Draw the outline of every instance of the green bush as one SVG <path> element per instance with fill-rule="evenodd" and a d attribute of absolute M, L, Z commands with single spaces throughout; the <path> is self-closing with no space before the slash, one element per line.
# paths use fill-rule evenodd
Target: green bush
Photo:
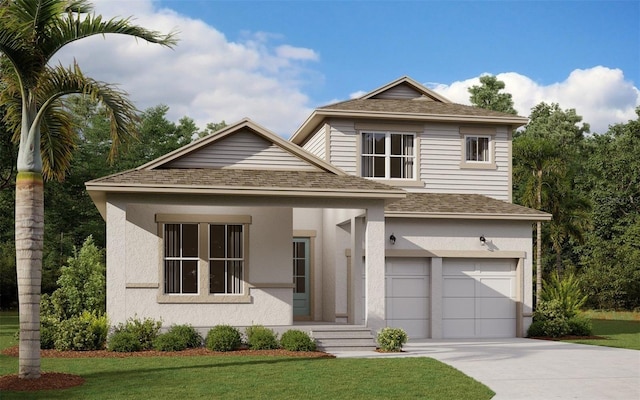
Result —
<path fill-rule="evenodd" d="M 378 345 L 382 351 L 395 352 L 401 351 L 403 345 L 407 342 L 408 338 L 407 334 L 404 330 L 400 328 L 396 328 L 386 327 L 379 332 L 377 336 L 377 341 Z"/>
<path fill-rule="evenodd" d="M 59 322 L 56 318 L 44 316 L 41 316 L 40 325 L 40 343 L 41 349 L 55 349 L 55 334 L 57 325 Z"/>
<path fill-rule="evenodd" d="M 241 335 L 237 328 L 227 325 L 217 325 L 208 332 L 206 339 L 206 347 L 213 351 L 232 351 L 237 349 L 242 345 Z"/>
<path fill-rule="evenodd" d="M 282 334 L 280 341 L 281 346 L 285 349 L 291 351 L 316 351 L 316 344 L 314 340 L 306 333 L 302 331 L 293 329 L 294 330 L 289 330 Z"/>
<path fill-rule="evenodd" d="M 70 350 L 77 351 L 99 350 L 104 348 L 107 336 L 108 328 L 107 320 L 106 316 L 98 316 L 86 311 L 79 316 L 75 316 L 71 318 L 54 323 L 53 328 L 54 348 L 57 350 L 66 351 Z"/>
<path fill-rule="evenodd" d="M 553 300 L 541 301 L 538 305 L 533 315 L 535 327 L 535 335 L 531 334 L 529 335 L 531 336 L 558 337 L 567 335 L 569 332 L 569 328 L 567 312 L 566 308 L 561 301 L 554 299 Z"/>
<path fill-rule="evenodd" d="M 246 328 L 245 333 L 247 337 L 247 342 L 250 349 L 255 350 L 264 350 L 275 349 L 279 348 L 277 337 L 273 330 L 264 327 L 260 325 L 254 325 Z"/>
<path fill-rule="evenodd" d="M 136 318 L 132 318 L 122 325 L 122 323 L 115 327 L 112 337 L 108 340 L 111 342 L 114 336 L 123 332 L 130 333 L 139 343 L 138 350 L 128 350 L 131 351 L 148 350 L 153 348 L 153 342 L 157 337 L 162 324 L 162 322 L 149 318 L 142 320 Z M 117 351 L 128 351 L 126 350 L 114 350 Z M 125 336 L 128 341 L 128 335 Z"/>
<path fill-rule="evenodd" d="M 107 350 L 111 351 L 118 352 L 134 352 L 142 350 L 141 344 L 137 336 L 131 332 L 123 330 L 115 332 L 109 337 Z"/>
<path fill-rule="evenodd" d="M 545 334 L 544 327 L 544 323 L 541 321 L 533 321 L 533 322 L 530 326 L 527 331 L 527 337 L 541 337 L 546 336 Z"/>
<path fill-rule="evenodd" d="M 593 333 L 593 328 L 591 320 L 588 318 L 580 316 L 576 316 L 568 320 L 569 330 L 569 334 L 577 336 L 591 336 Z"/>
<path fill-rule="evenodd" d="M 573 273 L 567 272 L 561 280 L 557 272 L 554 272 L 549 279 L 543 282 L 543 289 L 540 295 L 541 300 L 545 302 L 556 301 L 560 304 L 562 310 L 566 318 L 571 318 L 578 314 L 582 306 L 586 303 L 588 296 L 584 294 L 580 286 L 580 281 Z"/>
<path fill-rule="evenodd" d="M 159 335 L 153 342 L 153 348 L 160 351 L 180 351 L 189 348 L 196 348 L 202 346 L 202 338 L 198 332 L 190 325 L 175 325 L 170 328 L 168 332 Z"/>

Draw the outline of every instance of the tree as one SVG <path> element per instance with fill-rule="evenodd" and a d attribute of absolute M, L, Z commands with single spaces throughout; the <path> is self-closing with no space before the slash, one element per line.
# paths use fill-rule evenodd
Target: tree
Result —
<path fill-rule="evenodd" d="M 517 111 L 513 107 L 512 95 L 508 93 L 500 93 L 501 90 L 505 89 L 505 82 L 498 80 L 494 75 L 484 75 L 480 77 L 480 85 L 475 85 L 469 88 L 468 90 L 471 95 L 470 100 L 472 104 L 481 108 L 517 115 Z"/>
<path fill-rule="evenodd" d="M 15 138 L 18 144 L 15 227 L 16 255 L 20 316 L 20 331 L 19 378 L 34 379 L 40 377 L 40 328 L 39 319 L 44 221 L 44 190 L 43 179 L 63 178 L 69 165 L 73 148 L 75 144 L 70 117 L 63 107 L 62 97 L 74 93 L 79 93 L 101 101 L 107 108 L 111 122 L 112 157 L 122 141 L 134 135 L 135 107 L 123 92 L 110 85 L 94 80 L 84 75 L 77 64 L 68 67 L 48 65 L 54 55 L 68 44 L 93 35 L 120 34 L 141 38 L 149 42 L 169 46 L 176 44 L 173 34 L 165 35 L 131 24 L 130 19 L 113 19 L 106 21 L 92 13 L 92 5 L 84 0 L 3 0 L 0 4 L 0 52 L 12 68 L 2 75 L 7 88 L 2 94 L 2 103 L 7 105 L 6 119 L 16 133 Z"/>
<path fill-rule="evenodd" d="M 574 164 L 581 154 L 580 149 L 585 133 L 589 131 L 588 124 L 577 125 L 583 120 L 573 109 L 562 110 L 558 104 L 547 104 L 543 102 L 535 106 L 532 110 L 529 123 L 522 132 L 516 133 L 513 144 L 515 196 L 518 203 L 554 214 L 552 225 L 554 228 L 552 242 L 559 246 L 567 236 L 579 237 L 575 232 L 576 219 L 584 210 L 585 202 L 570 196 L 562 196 L 558 193 L 572 193 L 574 173 L 577 169 Z M 539 220 L 536 224 L 536 301 L 540 300 L 539 296 L 542 290 L 542 278 L 543 273 L 542 260 L 544 244 L 542 224 Z"/>

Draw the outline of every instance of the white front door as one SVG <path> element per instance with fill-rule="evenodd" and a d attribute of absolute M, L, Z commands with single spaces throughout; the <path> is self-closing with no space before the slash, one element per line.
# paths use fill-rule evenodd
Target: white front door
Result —
<path fill-rule="evenodd" d="M 293 238 L 293 282 L 294 286 L 293 301 L 293 313 L 294 317 L 303 318 L 310 316 L 310 238 Z"/>

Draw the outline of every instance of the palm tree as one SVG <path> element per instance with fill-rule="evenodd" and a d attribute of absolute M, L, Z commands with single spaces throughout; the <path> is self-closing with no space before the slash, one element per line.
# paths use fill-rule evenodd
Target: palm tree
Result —
<path fill-rule="evenodd" d="M 514 179 L 519 185 L 518 192 L 520 204 L 540 210 L 553 211 L 546 209 L 549 200 L 548 181 L 555 175 L 562 174 L 564 167 L 558 148 L 553 142 L 547 139 L 523 134 L 515 139 L 513 143 L 514 171 Z M 542 221 L 536 221 L 536 303 L 539 303 L 542 290 Z"/>
<path fill-rule="evenodd" d="M 20 323 L 19 378 L 34 379 L 40 377 L 40 317 L 39 312 L 44 222 L 43 178 L 63 177 L 71 156 L 74 140 L 69 116 L 65 112 L 62 101 L 63 96 L 74 93 L 86 95 L 103 103 L 108 110 L 111 121 L 112 156 L 122 140 L 135 135 L 132 127 L 137 111 L 125 94 L 113 87 L 85 76 L 76 64 L 68 67 L 48 65 L 54 55 L 67 44 L 94 35 L 121 34 L 172 47 L 176 42 L 173 34 L 164 35 L 132 24 L 128 18 L 105 20 L 91 13 L 93 6 L 85 0 L 0 0 L 0 50 L 4 64 L 11 66 L 2 76 L 8 88 L 3 94 L 3 104 L 7 104 L 6 120 L 16 131 L 16 140 L 19 144 L 17 162 L 15 232 Z"/>

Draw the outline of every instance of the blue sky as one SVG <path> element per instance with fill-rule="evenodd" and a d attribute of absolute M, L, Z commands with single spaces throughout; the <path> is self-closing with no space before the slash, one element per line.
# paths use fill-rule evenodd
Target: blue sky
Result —
<path fill-rule="evenodd" d="M 640 1 L 564 1 L 542 2 L 518 1 L 344 1 L 251 1 L 163 0 L 95 0 L 96 13 L 106 16 L 133 16 L 140 25 L 164 32 L 179 31 L 180 44 L 172 50 L 137 42 L 129 38 L 94 38 L 76 43 L 60 57 L 64 64 L 76 58 L 85 73 L 97 79 L 120 84 L 141 109 L 162 103 L 170 107 L 169 117 L 175 121 L 187 114 L 200 126 L 222 120 L 231 122 L 247 117 L 286 137 L 296 129 L 315 107 L 373 90 L 401 76 L 407 75 L 458 103 L 468 103 L 468 87 L 477 83 L 481 74 L 490 73 L 504 81 L 519 113 L 527 117 L 532 107 L 542 101 L 559 103 L 562 108 L 575 108 L 595 132 L 604 133 L 609 125 L 637 118 L 634 111 L 640 101 Z"/>

